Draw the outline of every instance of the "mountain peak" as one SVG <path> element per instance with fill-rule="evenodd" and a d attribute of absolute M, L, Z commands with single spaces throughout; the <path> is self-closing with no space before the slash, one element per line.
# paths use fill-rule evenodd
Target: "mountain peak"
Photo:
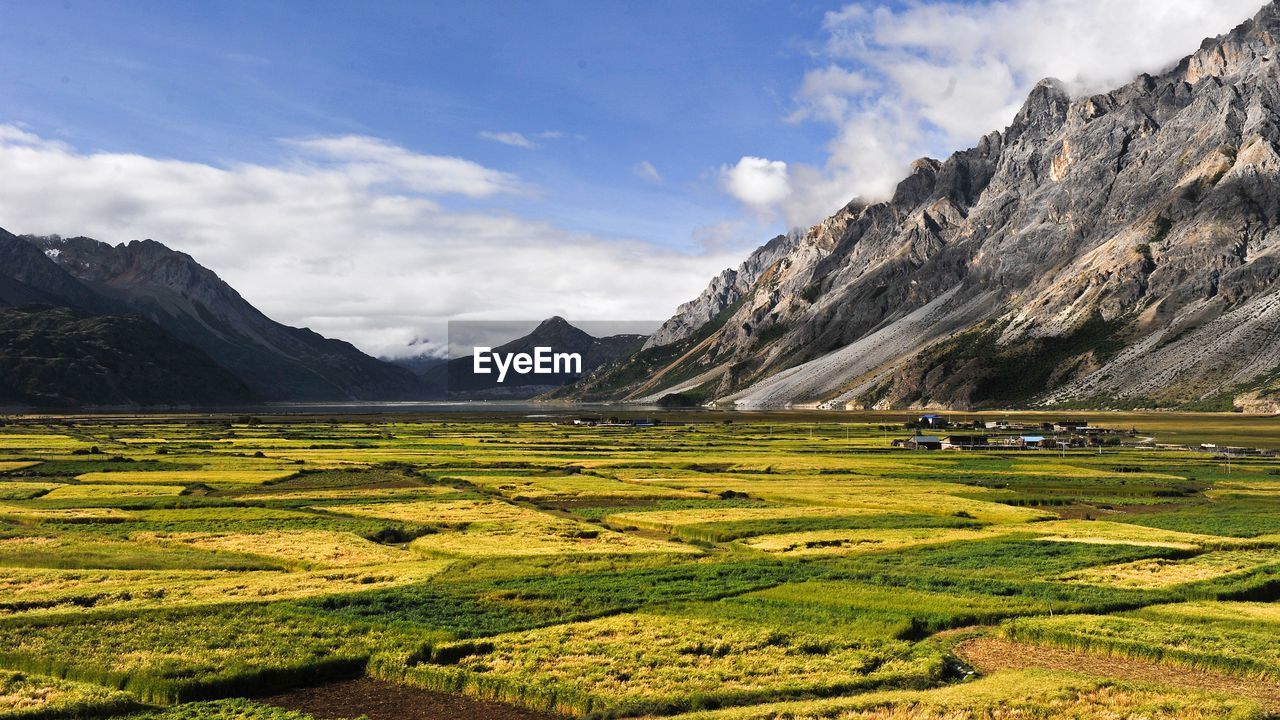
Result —
<path fill-rule="evenodd" d="M 275 322 L 244 299 L 236 290 L 190 256 L 151 239 L 111 245 L 88 237 L 23 236 L 11 250 L 15 257 L 26 257 L 25 264 L 0 262 L 0 269 L 12 281 L 35 283 L 65 305 L 141 315 L 180 340 L 198 348 L 245 383 L 256 394 L 267 400 L 400 400 L 421 398 L 421 386 L 410 372 L 369 357 L 347 343 Z M 0 287 L 4 295 L 19 297 L 22 289 L 10 283 Z M 0 260 L 14 242 L 0 235 Z M 72 290 L 93 299 L 94 303 L 75 301 Z M 23 267 L 35 269 L 23 274 Z"/>
<path fill-rule="evenodd" d="M 1064 83 L 1050 77 L 1036 84 L 1008 128 L 943 161 L 917 161 L 890 201 L 835 215 L 810 229 L 831 241 L 799 243 L 779 253 L 757 250 L 744 268 L 722 274 L 650 339 L 645 373 L 603 373 L 592 381 L 609 396 L 648 401 L 688 389 L 748 409 L 814 403 L 837 408 L 1075 403 L 1145 407 L 1230 401 L 1232 394 L 1280 385 L 1280 172 L 1280 2 L 1271 2 L 1248 22 L 1206 43 L 1171 69 L 1074 102 Z"/>
<path fill-rule="evenodd" d="M 535 331 L 571 328 L 577 329 L 562 316 L 556 315 L 542 321 L 537 327 Z"/>

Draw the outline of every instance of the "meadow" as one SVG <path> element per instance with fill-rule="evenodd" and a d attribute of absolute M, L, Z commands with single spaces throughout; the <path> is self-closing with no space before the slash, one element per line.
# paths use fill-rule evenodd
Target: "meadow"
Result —
<path fill-rule="evenodd" d="M 699 413 L 668 413 L 653 427 L 559 424 L 554 416 L 443 414 L 432 416 L 16 416 L 0 423 L 0 718 L 121 717 L 136 720 L 310 720 L 310 715 L 268 697 L 365 677 L 405 692 L 435 692 L 566 717 L 780 718 L 1271 718 L 1280 708 L 1280 455 L 1191 451 L 1201 443 L 1280 449 L 1280 420 L 1234 415 L 1102 414 L 1088 420 L 1120 431 L 1120 444 L 1060 450 L 913 451 L 890 446 L 910 433 L 907 414 Z M 1054 417 L 1001 413 L 987 418 L 1038 423 Z M 356 700 L 334 717 L 366 714 Z"/>

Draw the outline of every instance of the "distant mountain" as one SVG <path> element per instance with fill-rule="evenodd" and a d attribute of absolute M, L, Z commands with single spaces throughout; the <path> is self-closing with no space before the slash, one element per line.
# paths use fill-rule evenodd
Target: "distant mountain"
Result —
<path fill-rule="evenodd" d="M 235 290 L 190 257 L 151 240 L 112 246 L 87 238 L 16 236 L 0 229 L 0 308 L 35 306 L 76 310 L 72 315 L 56 313 L 24 318 L 18 323 L 39 321 L 21 342 L 34 344 L 40 332 L 51 344 L 29 357 L 57 367 L 83 369 L 81 365 L 53 362 L 58 348 L 69 352 L 86 342 L 102 352 L 113 342 L 144 342 L 157 349 L 167 337 L 174 351 L 157 357 L 156 370 L 164 357 L 204 358 L 192 367 L 217 366 L 237 381 L 234 388 L 221 379 L 169 369 L 155 379 L 157 393 L 134 392 L 126 381 L 116 393 L 88 393 L 73 374 L 65 374 L 63 390 L 56 387 L 56 373 L 29 372 L 23 377 L 38 378 L 40 390 L 16 394 L 65 405 L 80 397 L 85 403 L 99 403 L 106 397 L 117 404 L 187 404 L 203 402 L 280 401 L 413 400 L 425 395 L 422 383 L 410 371 L 369 357 L 346 342 L 327 339 L 313 332 L 276 323 L 246 302 Z M 135 359 L 132 347 L 120 346 L 103 356 L 117 357 L 125 370 Z M 183 380 L 211 382 L 209 392 L 181 386 Z M 59 319 L 71 323 L 64 334 L 56 331 Z M 89 317 L 103 318 L 99 324 L 86 322 Z"/>
<path fill-rule="evenodd" d="M 409 371 L 367 356 L 346 342 L 324 338 L 310 330 L 290 327 L 275 322 L 248 303 L 234 289 L 189 256 L 148 239 L 114 246 L 84 237 L 69 238 L 25 236 L 21 239 L 80 284 L 81 292 L 66 286 L 60 275 L 55 289 L 50 282 L 39 286 L 58 296 L 66 306 L 88 309 L 105 309 L 140 314 L 176 338 L 201 350 L 238 378 L 258 397 L 270 401 L 408 400 L 420 397 L 422 390 L 417 378 Z"/>
<path fill-rule="evenodd" d="M 140 317 L 101 316 L 66 308 L 30 306 L 0 309 L 0 403 L 39 406 L 227 406 L 254 402 L 254 394 L 240 381 L 195 348 L 176 340 L 152 323 Z"/>
<path fill-rule="evenodd" d="M 747 408 L 813 405 L 840 408 L 1041 406 L 1231 408 L 1280 408 L 1280 5 L 1274 2 L 1227 35 L 1205 41 L 1198 50 L 1161 75 L 1144 75 L 1112 92 L 1072 98 L 1060 82 L 1045 79 L 1034 88 L 1009 127 L 942 161 L 919 159 L 888 201 L 853 202 L 803 234 L 773 239 L 740 268 L 717 277 L 702 295 L 682 307 L 639 353 L 583 381 L 573 391 L 576 398 L 650 400 L 673 394 Z"/>
<path fill-rule="evenodd" d="M 398 358 L 390 357 L 380 358 L 386 362 L 402 367 L 412 372 L 419 377 L 423 377 L 437 370 L 443 365 L 447 364 L 447 359 L 428 354 Z"/>
<path fill-rule="evenodd" d="M 558 353 L 577 353 L 581 356 L 583 375 L 637 351 L 645 341 L 644 335 L 626 334 L 597 338 L 572 325 L 563 318 L 556 316 L 543 321 L 529 334 L 492 349 L 494 354 L 533 354 L 537 347 L 547 347 Z M 426 379 L 447 388 L 449 397 L 456 399 L 471 398 L 494 398 L 525 399 L 552 392 L 579 379 L 581 375 L 572 373 L 558 374 L 509 374 L 502 383 L 498 383 L 495 375 L 478 375 L 473 372 L 473 356 L 454 359 L 425 373 Z"/>

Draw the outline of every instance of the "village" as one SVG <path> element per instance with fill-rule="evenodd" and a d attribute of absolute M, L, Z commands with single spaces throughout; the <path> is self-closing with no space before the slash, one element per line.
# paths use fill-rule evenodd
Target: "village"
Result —
<path fill-rule="evenodd" d="M 1162 450 L 1201 452 L 1224 456 L 1277 456 L 1280 451 L 1264 448 L 1237 446 L 1221 446 L 1209 443 L 1194 445 L 1155 443 L 1153 439 L 1141 437 L 1137 427 L 1126 430 L 1091 425 L 1086 420 L 1062 420 L 1038 423 L 1014 423 L 1004 419 L 992 421 L 976 420 L 953 421 L 945 415 L 925 413 L 903 427 L 916 431 L 911 437 L 896 439 L 891 443 L 894 447 L 915 450 L 989 450 L 1006 449 L 1029 450 L 1060 450 L 1084 448 L 1125 447 Z M 954 431 L 948 434 L 938 434 L 940 430 Z"/>
<path fill-rule="evenodd" d="M 1152 437 L 1144 437 L 1136 426 L 1125 429 L 1094 425 L 1084 419 L 1065 419 L 1041 422 L 1016 422 L 1008 420 L 956 419 L 940 414 L 929 413 L 899 424 L 879 426 L 886 433 L 908 430 L 913 432 L 912 436 L 893 439 L 889 444 L 894 448 L 921 451 L 1004 451 L 1011 450 L 1034 451 L 1065 451 L 1071 449 L 1129 448 L 1207 453 L 1223 457 L 1280 456 L 1278 449 L 1227 445 L 1157 443 Z M 637 418 L 579 416 L 560 419 L 557 424 L 571 427 L 596 428 L 644 429 L 675 424 L 684 425 L 691 422 L 647 417 Z M 723 419 L 719 423 L 732 424 L 732 419 Z"/>

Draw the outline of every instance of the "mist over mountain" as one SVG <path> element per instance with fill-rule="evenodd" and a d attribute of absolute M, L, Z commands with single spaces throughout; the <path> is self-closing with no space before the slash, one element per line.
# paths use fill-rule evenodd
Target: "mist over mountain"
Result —
<path fill-rule="evenodd" d="M 1280 382 L 1280 68 L 1280 7 L 1272 3 L 1230 33 L 1210 40 L 1165 73 L 1142 76 L 1108 93 L 1072 98 L 1060 81 L 1039 82 L 1009 127 L 944 160 L 920 159 L 886 202 L 854 202 L 801 235 L 776 237 L 685 305 L 635 355 L 588 378 L 574 390 L 579 399 L 655 400 L 672 392 L 749 409 L 811 404 L 834 408 L 979 407 L 1053 404 L 1100 407 L 1272 408 Z"/>

